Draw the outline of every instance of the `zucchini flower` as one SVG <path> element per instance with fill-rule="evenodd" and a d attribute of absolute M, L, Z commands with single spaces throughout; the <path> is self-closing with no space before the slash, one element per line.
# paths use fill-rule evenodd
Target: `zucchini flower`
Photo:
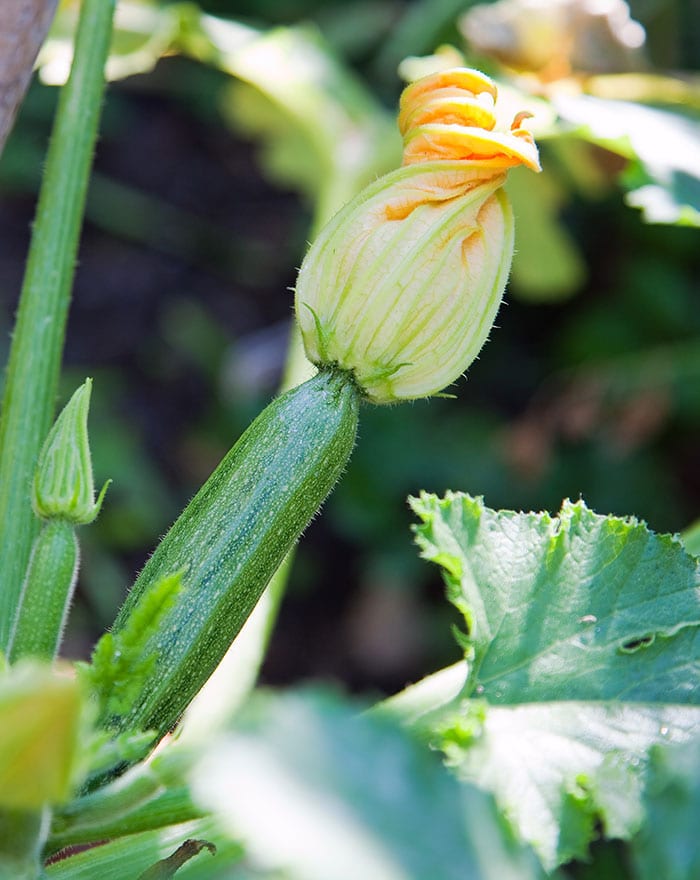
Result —
<path fill-rule="evenodd" d="M 508 169 L 521 164 L 539 172 L 538 151 L 531 134 L 522 125 L 528 113 L 517 114 L 508 132 L 496 132 L 495 100 L 498 92 L 493 81 L 476 70 L 458 68 L 433 74 L 409 85 L 402 94 L 398 121 L 404 144 L 403 167 L 370 184 L 332 219 L 311 247 L 300 269 L 294 302 L 308 359 L 319 367 L 333 366 L 351 373 L 367 398 L 379 404 L 434 395 L 458 378 L 474 360 L 487 337 L 499 307 L 511 265 L 514 237 L 512 212 L 503 187 Z"/>

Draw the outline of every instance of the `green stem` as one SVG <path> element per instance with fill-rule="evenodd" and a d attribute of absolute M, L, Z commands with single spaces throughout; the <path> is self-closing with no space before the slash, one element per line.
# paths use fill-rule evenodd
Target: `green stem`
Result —
<path fill-rule="evenodd" d="M 52 854 L 68 846 L 91 843 L 108 839 L 114 839 L 141 832 L 168 827 L 203 817 L 205 813 L 202 809 L 193 804 L 188 788 L 182 787 L 175 789 L 162 791 L 124 815 L 114 815 L 109 813 L 112 804 L 106 799 L 104 814 L 92 816 L 86 811 L 85 816 L 79 816 L 72 820 L 65 818 L 55 824 L 47 845 L 47 853 Z"/>
<path fill-rule="evenodd" d="M 9 656 L 12 663 L 25 656 L 30 656 L 51 661 L 55 658 L 59 647 L 72 596 L 77 573 L 79 553 L 74 524 L 62 519 L 51 519 L 46 522 L 35 540 L 19 605 L 16 626 L 11 640 Z"/>
<path fill-rule="evenodd" d="M 30 812 L 3 810 L 0 814 L 0 880 L 35 880 L 43 876 L 42 867 L 41 852 L 48 828 L 48 811 Z"/>
<path fill-rule="evenodd" d="M 71 75 L 61 94 L 49 150 L 10 353 L 0 426 L 0 555 L 0 649 L 6 649 L 37 525 L 29 501 L 29 487 L 36 459 L 50 425 L 53 412 L 82 217 L 104 86 L 104 65 L 107 58 L 115 0 L 83 0 Z"/>

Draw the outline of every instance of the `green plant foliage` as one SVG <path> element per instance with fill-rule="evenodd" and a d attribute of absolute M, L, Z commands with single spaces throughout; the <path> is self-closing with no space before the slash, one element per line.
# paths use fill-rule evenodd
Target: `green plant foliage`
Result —
<path fill-rule="evenodd" d="M 100 716 L 106 718 L 126 713 L 154 671 L 157 658 L 157 653 L 154 648 L 148 649 L 161 621 L 173 606 L 182 588 L 182 575 L 178 572 L 161 578 L 151 586 L 126 624 L 116 633 L 108 632 L 104 634 L 95 647 L 90 665 L 83 668 L 85 676 L 95 692 L 98 702 Z"/>
<path fill-rule="evenodd" d="M 700 616 L 699 574 L 697 562 L 685 553 L 677 537 L 655 535 L 634 518 L 601 517 L 588 509 L 583 502 L 565 502 L 559 515 L 490 511 L 480 499 L 449 492 L 443 500 L 425 494 L 410 504 L 423 521 L 416 534 L 424 556 L 444 567 L 450 599 L 466 617 L 467 629 L 465 644 L 472 665 L 469 689 L 491 702 L 507 704 L 562 699 L 618 699 L 655 702 L 695 703 L 700 695 L 700 681 L 688 676 L 688 669 L 700 661 L 696 639 Z"/>
<path fill-rule="evenodd" d="M 66 847 L 97 842 L 182 823 L 203 817 L 203 811 L 192 803 L 184 779 L 191 762 L 188 751 L 175 744 L 124 771 L 126 761 L 145 757 L 143 753 L 129 756 L 122 744 L 122 774 L 105 782 L 104 777 L 99 785 L 85 785 L 74 799 L 54 809 L 49 836 L 45 847 L 47 854 L 53 854 Z"/>
<path fill-rule="evenodd" d="M 46 870 L 46 877 L 52 880 L 134 880 L 161 860 L 169 858 L 189 839 L 205 840 L 216 847 L 216 855 L 212 857 L 211 852 L 204 852 L 192 858 L 175 876 L 179 880 L 240 880 L 253 876 L 247 872 L 237 873 L 235 866 L 243 859 L 243 851 L 240 845 L 226 838 L 211 818 L 173 825 L 168 828 L 133 834 L 85 851 L 49 865 Z"/>
<path fill-rule="evenodd" d="M 599 836 L 599 825 L 605 837 L 628 838 L 640 827 L 644 814 L 641 796 L 650 745 L 666 741 L 682 741 L 700 732 L 700 709 L 635 703 L 565 701 L 508 706 L 486 706 L 477 701 L 464 701 L 457 709 L 432 723 L 448 763 L 460 778 L 490 790 L 523 839 L 531 843 L 548 869 L 574 858 L 587 859 L 589 844 Z"/>
<path fill-rule="evenodd" d="M 290 880 L 429 880 L 465 880 L 526 880 L 542 876 L 530 853 L 514 842 L 504 829 L 489 796 L 467 786 L 462 791 L 433 755 L 390 718 L 358 714 L 357 707 L 327 693 L 309 692 L 278 695 L 258 691 L 227 733 L 212 745 L 195 767 L 190 781 L 194 799 L 214 812 L 224 827 L 244 841 L 250 866 L 263 870 L 279 870 Z"/>
<path fill-rule="evenodd" d="M 647 787 L 644 796 L 645 824 L 631 846 L 639 880 L 686 880 L 700 875 L 700 840 L 697 829 L 700 823 L 700 739 L 696 738 L 686 744 L 669 748 L 657 748 L 652 751 Z"/>
<path fill-rule="evenodd" d="M 97 781 L 103 781 L 113 775 L 115 768 L 131 765 L 144 758 L 152 748 L 154 740 L 153 732 L 130 731 L 116 736 L 111 732 L 95 731 L 89 741 L 81 743 L 86 771 L 83 785 L 86 790 L 92 789 Z M 75 668 L 79 678 L 90 674 L 86 664 L 77 663 Z"/>
<path fill-rule="evenodd" d="M 685 530 L 681 536 L 682 539 L 687 552 L 694 556 L 700 556 L 700 520 L 698 520 Z"/>
<path fill-rule="evenodd" d="M 640 798 L 649 747 L 656 743 L 685 740 L 700 730 L 696 688 L 698 590 L 697 565 L 674 537 L 655 535 L 636 520 L 597 516 L 582 503 L 565 502 L 559 516 L 490 511 L 481 500 L 451 492 L 442 500 L 426 494 L 410 503 L 423 522 L 415 531 L 424 556 L 443 567 L 449 597 L 465 616 L 468 633 L 459 635 L 471 670 L 462 693 L 419 723 L 431 728 L 459 776 L 491 790 L 524 839 L 533 843 L 547 868 L 585 854 L 590 841 L 596 837 L 598 821 L 609 837 L 625 837 L 637 830 L 643 815 Z"/>
<path fill-rule="evenodd" d="M 585 279 L 586 266 L 574 240 L 558 220 L 558 213 L 566 194 L 561 184 L 552 173 L 535 176 L 521 173 L 521 169 L 513 169 L 509 175 L 507 190 L 512 203 L 517 231 L 517 246 L 514 257 L 512 276 L 516 291 L 522 298 L 535 302 L 555 301 L 565 299 L 577 292 Z"/>
<path fill-rule="evenodd" d="M 148 0 L 124 0 L 119 7 L 114 40 L 106 73 L 111 80 L 151 71 L 162 56 L 175 52 L 200 59 L 236 78 L 223 108 L 237 128 L 262 140 L 261 164 L 273 180 L 296 187 L 318 202 L 320 216 L 327 218 L 364 185 L 396 165 L 400 158 L 400 140 L 393 118 L 346 65 L 342 64 L 319 30 L 310 24 L 259 31 L 246 25 L 202 14 L 195 5 L 183 2 L 162 6 Z M 68 6 L 61 10 L 38 60 L 40 73 L 46 83 L 59 84 L 65 80 L 72 56 L 71 35 L 75 26 L 75 11 Z"/>
<path fill-rule="evenodd" d="M 116 11 L 115 29 L 106 71 L 107 79 L 117 79 L 152 70 L 160 58 L 170 47 L 179 30 L 178 3 L 164 7 L 152 0 L 121 0 Z M 61 84 L 65 79 L 72 60 L 72 38 L 77 22 L 78 6 L 71 3 L 61 3 L 47 40 L 42 48 L 38 60 L 38 66 L 42 79 L 49 84 Z"/>
<path fill-rule="evenodd" d="M 0 879 L 103 880 L 536 880 L 691 880 L 700 874 L 700 603 L 697 441 L 700 395 L 697 228 L 700 224 L 700 100 L 690 27 L 668 39 L 683 17 L 665 0 L 633 10 L 648 28 L 648 67 L 623 75 L 576 67 L 566 40 L 548 40 L 557 64 L 525 74 L 500 51 L 479 59 L 453 48 L 470 0 L 82 0 L 61 0 L 34 82 L 0 166 L 7 301 L 0 302 L 0 349 L 25 336 L 23 361 L 7 372 L 7 411 L 21 403 L 6 445 L 2 560 L 0 682 Z M 265 672 L 270 682 L 331 674 L 355 688 L 390 692 L 429 670 L 453 663 L 369 710 L 328 691 L 252 692 L 288 572 L 265 584 L 342 469 L 353 444 L 357 400 L 348 420 L 319 407 L 312 422 L 300 418 L 300 399 L 249 433 L 201 494 L 196 489 L 276 381 L 294 274 L 304 244 L 357 190 L 401 161 L 394 107 L 401 81 L 443 66 L 484 63 L 497 80 L 505 127 L 523 109 L 543 154 L 543 175 L 512 174 L 517 254 L 501 325 L 454 400 L 362 411 L 360 443 L 339 494 L 304 542 Z M 51 623 L 51 586 L 60 573 L 51 554 L 18 599 L 29 545 L 30 479 L 53 406 L 68 286 L 47 314 L 46 282 L 73 274 L 74 248 L 54 245 L 68 229 L 76 241 L 79 211 L 64 212 L 74 172 L 92 159 L 86 103 L 97 112 L 104 70 L 111 86 L 87 208 L 64 388 L 78 368 L 100 376 L 94 421 L 96 472 L 114 473 L 119 482 L 85 541 L 76 609 L 66 640 L 68 655 L 84 651 L 112 621 L 124 587 L 187 497 L 195 499 L 145 567 L 112 629 L 96 645 L 91 664 L 50 667 L 15 662 Z M 28 201 L 38 188 L 55 85 L 66 82 L 80 7 L 99 12 L 101 36 L 82 40 L 89 86 L 57 142 L 68 146 L 50 174 L 62 195 L 45 215 L 52 242 L 40 264 L 41 296 L 13 331 L 13 283 L 25 262 Z M 442 567 L 453 607 L 433 601 L 434 568 L 419 564 L 405 536 L 405 494 L 457 484 L 506 504 L 545 509 L 582 490 L 600 508 L 634 511 L 669 530 L 691 525 L 679 538 L 653 534 L 640 520 L 598 516 L 582 503 L 566 502 L 558 515 L 496 512 L 466 494 L 414 498 L 422 554 Z M 47 472 L 39 509 L 65 521 L 93 518 L 92 476 L 83 468 L 81 492 Z M 626 4 L 617 0 L 590 31 L 576 17 L 576 42 L 586 34 L 586 57 L 615 61 L 604 31 Z M 555 33 L 560 5 L 532 12 L 524 3 L 521 36 Z M 235 637 L 233 648 L 193 707 L 190 702 Z M 42 361 L 54 376 L 36 401 L 34 386 Z M 68 442 L 56 459 L 73 470 L 80 451 Z M 117 15 L 105 72 L 107 11 Z M 457 607 L 467 629 L 444 638 Z M 301 374 L 289 353 L 285 381 L 295 386 Z"/>

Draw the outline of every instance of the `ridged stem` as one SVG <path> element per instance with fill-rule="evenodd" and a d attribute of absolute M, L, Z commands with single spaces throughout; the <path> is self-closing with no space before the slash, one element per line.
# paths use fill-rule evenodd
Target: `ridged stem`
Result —
<path fill-rule="evenodd" d="M 0 650 L 7 648 L 25 572 L 37 526 L 29 501 L 30 482 L 36 460 L 52 419 L 84 205 L 104 87 L 104 68 L 109 46 L 115 0 L 83 0 L 71 75 L 61 94 L 49 149 L 10 353 L 0 425 Z"/>
<path fill-rule="evenodd" d="M 77 573 L 79 552 L 74 525 L 63 519 L 51 519 L 46 522 L 35 539 L 20 600 L 15 628 L 11 640 L 9 656 L 12 663 L 27 655 L 52 662 L 57 654 L 71 601 Z"/>

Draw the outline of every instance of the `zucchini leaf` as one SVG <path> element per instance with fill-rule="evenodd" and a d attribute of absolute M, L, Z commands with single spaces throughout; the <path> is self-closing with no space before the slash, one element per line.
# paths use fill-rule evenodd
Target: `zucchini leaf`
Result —
<path fill-rule="evenodd" d="M 423 523 L 415 531 L 424 556 L 442 566 L 449 598 L 464 615 L 468 632 L 459 634 L 469 669 L 462 693 L 412 723 L 430 731 L 459 777 L 491 791 L 523 839 L 532 844 L 548 870 L 574 857 L 583 857 L 598 834 L 626 839 L 638 829 L 643 819 L 641 797 L 652 744 L 684 741 L 700 731 L 699 685 L 700 647 L 700 580 L 697 561 L 686 554 L 676 536 L 656 536 L 637 520 L 598 516 L 581 503 L 565 502 L 559 515 L 491 511 L 471 496 L 448 492 L 444 500 L 428 494 L 410 502 Z"/>

